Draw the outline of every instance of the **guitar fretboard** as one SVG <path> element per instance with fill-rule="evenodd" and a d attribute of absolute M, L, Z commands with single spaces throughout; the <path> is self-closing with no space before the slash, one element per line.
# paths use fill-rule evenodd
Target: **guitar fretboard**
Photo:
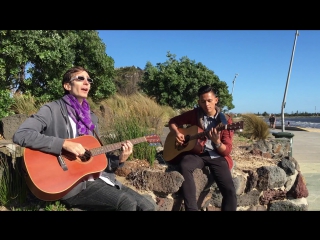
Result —
<path fill-rule="evenodd" d="M 94 156 L 99 155 L 105 153 L 115 150 L 116 150 L 121 148 L 123 143 L 126 143 L 124 142 L 120 142 L 118 143 L 110 144 L 96 148 L 91 149 L 90 151 L 93 157 Z M 130 140 L 133 145 L 144 142 L 145 142 L 148 140 L 144 137 L 141 137 L 133 139 Z"/>
<path fill-rule="evenodd" d="M 237 129 L 242 129 L 243 127 L 243 121 L 241 121 L 239 122 L 226 125 L 221 124 L 221 123 L 216 127 L 217 131 L 220 131 L 224 129 L 232 130 Z M 199 139 L 205 137 L 207 134 L 212 128 L 207 130 L 196 134 L 192 136 L 189 136 L 189 140 Z"/>

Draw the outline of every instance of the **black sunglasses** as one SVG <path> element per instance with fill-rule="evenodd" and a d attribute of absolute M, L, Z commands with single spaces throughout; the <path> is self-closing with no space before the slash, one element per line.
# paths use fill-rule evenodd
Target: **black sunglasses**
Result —
<path fill-rule="evenodd" d="M 77 76 L 73 77 L 70 81 L 70 82 L 74 80 L 79 81 L 84 81 L 86 78 L 87 80 L 91 85 L 93 83 L 93 79 L 84 77 L 85 76 Z"/>

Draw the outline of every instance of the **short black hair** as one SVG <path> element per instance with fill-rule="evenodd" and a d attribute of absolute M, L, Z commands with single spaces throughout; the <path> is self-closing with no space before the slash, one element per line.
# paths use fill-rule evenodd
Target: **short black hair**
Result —
<path fill-rule="evenodd" d="M 204 94 L 209 92 L 212 91 L 217 98 L 217 92 L 212 86 L 208 85 L 203 85 L 205 86 L 200 87 L 198 91 L 198 97 L 199 97 Z"/>

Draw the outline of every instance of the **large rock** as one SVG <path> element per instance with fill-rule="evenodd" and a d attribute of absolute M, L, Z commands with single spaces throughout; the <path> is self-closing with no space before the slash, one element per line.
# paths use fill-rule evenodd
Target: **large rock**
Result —
<path fill-rule="evenodd" d="M 289 201 L 278 201 L 276 202 L 272 202 L 270 205 L 268 210 L 271 211 L 307 211 L 308 209 L 307 205 L 303 204 L 298 205 L 293 202 Z"/>
<path fill-rule="evenodd" d="M 287 176 L 293 175 L 295 172 L 295 165 L 293 161 L 288 158 L 290 157 L 285 157 L 287 158 L 283 158 L 278 164 L 279 168 L 280 167 L 286 172 Z"/>
<path fill-rule="evenodd" d="M 265 190 L 274 188 L 278 188 L 284 186 L 285 182 L 286 182 L 287 178 L 285 171 L 281 168 L 277 166 L 264 166 L 257 169 L 258 179 L 257 184 L 257 188 L 262 191 Z"/>
<path fill-rule="evenodd" d="M 14 134 L 18 128 L 28 117 L 27 115 L 23 114 L 16 114 L 6 117 L 2 118 L 0 122 L 0 132 L 6 140 L 12 140 Z"/>
<path fill-rule="evenodd" d="M 288 192 L 287 195 L 288 197 L 299 198 L 304 198 L 308 197 L 309 194 L 308 191 L 305 180 L 301 173 L 302 172 L 299 172 L 294 183 L 292 187 Z"/>
<path fill-rule="evenodd" d="M 257 184 L 258 178 L 257 172 L 256 171 L 248 170 L 244 172 L 247 173 L 248 173 L 246 184 L 245 193 L 249 192 L 255 188 Z"/>
<path fill-rule="evenodd" d="M 286 192 L 285 190 L 277 189 L 269 189 L 264 191 L 260 197 L 260 204 L 263 205 L 268 205 L 270 202 L 278 200 L 284 200 L 286 197 Z"/>
<path fill-rule="evenodd" d="M 257 190 L 255 189 L 251 191 L 246 193 L 239 196 L 237 196 L 237 205 L 240 206 L 255 206 L 259 204 L 259 200 L 260 192 Z"/>
<path fill-rule="evenodd" d="M 138 189 L 142 189 L 156 192 L 159 196 L 165 196 L 171 193 L 177 192 L 181 186 L 184 179 L 182 175 L 178 171 L 166 172 L 162 172 L 143 170 L 138 170 L 131 173 L 127 175 L 127 179 L 130 180 L 133 185 Z"/>

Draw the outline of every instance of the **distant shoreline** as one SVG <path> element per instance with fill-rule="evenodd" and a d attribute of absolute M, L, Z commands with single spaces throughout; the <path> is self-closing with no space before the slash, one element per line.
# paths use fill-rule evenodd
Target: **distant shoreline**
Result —
<path fill-rule="evenodd" d="M 300 131 L 307 131 L 306 128 L 296 127 L 289 126 L 285 126 L 285 130 L 289 130 Z M 275 126 L 275 129 L 282 129 L 282 126 Z"/>
<path fill-rule="evenodd" d="M 285 130 L 298 131 L 316 132 L 319 132 L 320 134 L 320 129 L 316 128 L 309 128 L 295 127 L 291 127 L 285 126 Z M 280 126 L 275 126 L 275 129 L 282 129 L 282 127 Z M 273 129 L 271 128 L 270 128 L 271 130 Z"/>
<path fill-rule="evenodd" d="M 283 116 L 286 118 L 303 118 L 316 117 L 320 117 L 320 115 L 315 115 L 307 116 L 301 115 L 303 116 Z M 281 115 L 274 115 L 277 117 L 281 117 Z M 266 117 L 264 118 L 268 118 L 270 117 Z"/>

